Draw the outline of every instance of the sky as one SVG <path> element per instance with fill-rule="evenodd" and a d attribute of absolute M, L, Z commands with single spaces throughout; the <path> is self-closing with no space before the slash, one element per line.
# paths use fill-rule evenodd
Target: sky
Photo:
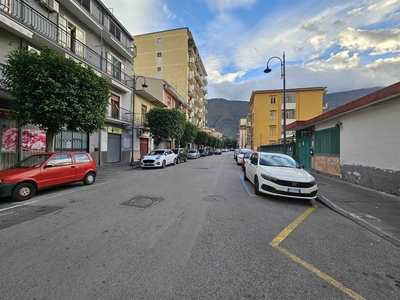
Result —
<path fill-rule="evenodd" d="M 187 27 L 191 31 L 208 75 L 208 98 L 223 98 L 229 100 L 249 101 L 253 90 L 283 89 L 282 66 L 284 62 L 286 88 L 326 87 L 327 93 L 331 93 L 379 86 L 384 87 L 400 81 L 400 0 L 213 0 L 102 0 L 132 36 Z M 264 74 L 267 64 L 272 71 Z"/>

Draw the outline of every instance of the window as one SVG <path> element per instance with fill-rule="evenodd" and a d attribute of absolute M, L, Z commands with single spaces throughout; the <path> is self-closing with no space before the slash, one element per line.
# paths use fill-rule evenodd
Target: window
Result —
<path fill-rule="evenodd" d="M 56 166 L 71 165 L 72 165 L 72 158 L 70 154 L 56 154 L 48 163 L 48 165 Z"/>
<path fill-rule="evenodd" d="M 276 120 L 276 111 L 270 111 L 270 120 Z"/>
<path fill-rule="evenodd" d="M 335 128 L 331 128 L 315 132 L 315 154 L 318 154 L 328 156 L 339 156 L 340 154 L 340 128 L 338 127 L 333 127 Z"/>
<path fill-rule="evenodd" d="M 111 95 L 111 118 L 115 119 L 119 119 L 119 107 L 120 101 L 119 97 L 115 95 Z"/>
<path fill-rule="evenodd" d="M 270 126 L 269 127 L 270 135 L 276 135 L 276 125 L 272 125 Z"/>
<path fill-rule="evenodd" d="M 295 103 L 296 101 L 296 94 L 294 93 L 286 93 L 286 103 Z"/>
<path fill-rule="evenodd" d="M 276 96 L 270 96 L 270 104 L 276 104 Z"/>
<path fill-rule="evenodd" d="M 168 97 L 168 99 L 167 103 L 170 108 L 171 105 L 171 101 L 172 101 L 171 97 Z"/>
<path fill-rule="evenodd" d="M 144 125 L 147 121 L 146 116 L 147 110 L 147 106 L 146 106 L 142 104 L 141 107 L 141 113 L 142 121 L 141 119 L 142 123 L 140 124 Z"/>
<path fill-rule="evenodd" d="M 117 38 L 118 41 L 120 41 L 121 35 L 121 31 L 114 23 L 110 21 L 110 29 L 109 27 L 110 32 L 113 36 Z"/>
<path fill-rule="evenodd" d="M 106 55 L 107 57 L 107 73 L 111 75 L 114 78 L 124 81 L 125 79 L 125 65 L 119 60 L 109 52 L 108 51 Z"/>
<path fill-rule="evenodd" d="M 157 67 L 157 71 L 160 72 L 161 71 L 161 67 Z"/>
<path fill-rule="evenodd" d="M 157 38 L 157 43 L 161 43 L 162 39 L 163 38 Z"/>
<path fill-rule="evenodd" d="M 159 51 L 157 54 L 157 57 L 161 57 L 162 55 L 161 51 L 160 53 Z"/>
<path fill-rule="evenodd" d="M 58 40 L 59 44 L 64 47 L 69 49 L 76 54 L 84 58 L 84 32 L 74 24 L 69 21 L 63 16 L 59 15 L 59 35 Z"/>
<path fill-rule="evenodd" d="M 287 109 L 286 112 L 286 119 L 296 119 L 296 113 L 295 109 Z"/>
<path fill-rule="evenodd" d="M 77 164 L 82 163 L 86 163 L 90 162 L 90 160 L 87 154 L 83 153 L 78 153 L 80 154 L 76 153 L 78 154 L 73 154 L 74 157 Z"/>

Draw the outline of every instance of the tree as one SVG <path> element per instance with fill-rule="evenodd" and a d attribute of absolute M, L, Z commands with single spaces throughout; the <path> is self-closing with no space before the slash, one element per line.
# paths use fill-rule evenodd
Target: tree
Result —
<path fill-rule="evenodd" d="M 194 140 L 195 143 L 200 146 L 201 144 L 202 146 L 206 145 L 209 137 L 207 133 L 208 132 L 202 131 L 198 131 Z"/>
<path fill-rule="evenodd" d="M 186 115 L 176 109 L 167 109 L 156 107 L 149 110 L 146 114 L 147 124 L 155 140 L 156 145 L 160 144 L 163 140 L 168 139 L 180 139 L 184 132 L 186 120 Z"/>
<path fill-rule="evenodd" d="M 181 147 L 185 147 L 187 143 L 189 143 L 193 142 L 196 136 L 197 132 L 197 126 L 189 122 L 186 122 L 184 132 L 181 138 L 180 139 L 180 145 Z"/>
<path fill-rule="evenodd" d="M 9 53 L 5 64 L 0 66 L 3 78 L 0 82 L 11 96 L 10 115 L 22 126 L 29 124 L 33 124 L 46 131 L 46 151 L 54 151 L 54 136 L 64 129 L 71 131 L 92 133 L 104 127 L 111 89 L 106 80 L 99 76 L 89 67 L 85 68 L 71 59 L 63 58 L 46 46 L 41 48 L 40 54 L 30 52 L 26 50 L 15 50 Z"/>

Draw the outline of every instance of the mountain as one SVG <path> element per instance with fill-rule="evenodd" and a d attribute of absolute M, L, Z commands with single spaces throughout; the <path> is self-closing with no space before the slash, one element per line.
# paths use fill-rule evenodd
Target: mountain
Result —
<path fill-rule="evenodd" d="M 210 128 L 214 128 L 223 134 L 223 139 L 229 138 L 232 139 L 237 139 L 239 130 L 238 129 L 238 125 L 239 119 L 243 118 L 250 109 L 249 102 L 243 101 L 228 100 L 220 98 L 213 98 L 208 100 L 208 103 L 206 107 L 208 111 L 207 115 L 208 127 Z"/>
<path fill-rule="evenodd" d="M 250 109 L 249 102 L 247 101 L 228 100 L 221 98 L 213 98 L 208 100 L 208 103 L 206 107 L 208 111 L 207 118 L 209 128 L 214 128 L 223 134 L 223 139 L 229 138 L 233 140 L 238 138 L 239 125 L 238 127 L 239 119 L 243 118 Z M 372 87 L 374 88 L 360 89 L 326 94 L 324 101 L 328 106 L 324 112 L 331 110 L 376 91 L 383 87 Z"/>

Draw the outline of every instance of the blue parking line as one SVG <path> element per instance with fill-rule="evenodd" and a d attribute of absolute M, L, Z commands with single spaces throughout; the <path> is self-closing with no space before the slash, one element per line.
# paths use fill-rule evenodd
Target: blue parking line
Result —
<path fill-rule="evenodd" d="M 240 173 L 242 172 L 239 172 L 239 176 L 245 189 L 248 194 L 248 195 L 252 195 L 254 193 L 251 193 L 244 180 L 244 178 L 242 174 Z"/>

